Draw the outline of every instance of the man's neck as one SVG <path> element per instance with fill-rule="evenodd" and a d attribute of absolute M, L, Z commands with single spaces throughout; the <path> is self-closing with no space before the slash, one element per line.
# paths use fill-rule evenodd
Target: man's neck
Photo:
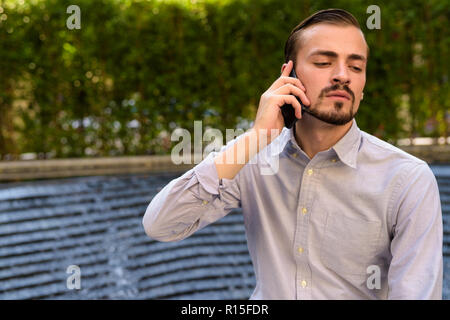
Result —
<path fill-rule="evenodd" d="M 353 121 L 350 121 L 344 125 L 333 125 L 324 122 L 304 113 L 303 118 L 296 121 L 294 130 L 295 134 L 295 139 L 300 147 L 308 156 L 311 160 L 318 152 L 326 150 L 334 145 L 350 130 Z"/>

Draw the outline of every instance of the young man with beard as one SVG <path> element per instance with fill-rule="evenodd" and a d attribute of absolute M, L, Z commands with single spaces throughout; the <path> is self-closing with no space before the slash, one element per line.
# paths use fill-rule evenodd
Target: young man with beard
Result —
<path fill-rule="evenodd" d="M 257 283 L 251 299 L 442 299 L 442 254 L 442 215 L 437 182 L 428 165 L 423 161 L 359 129 L 354 118 L 363 98 L 369 49 L 357 20 L 348 12 L 336 8 L 317 12 L 300 23 L 291 33 L 285 45 L 285 59 L 280 76 L 261 97 L 253 128 L 230 142 L 219 152 L 212 152 L 198 165 L 170 183 L 156 195 L 148 207 L 143 220 L 145 231 L 152 238 L 163 241 L 180 240 L 227 214 L 231 209 L 242 207 L 249 250 L 255 271 Z M 286 128 L 279 107 L 290 103 L 295 109 L 297 120 L 291 130 Z M 267 152 L 262 163 L 248 163 L 254 156 L 262 154 L 263 149 Z M 261 174 L 263 164 L 275 169 L 272 174 Z M 302 115 L 300 105 L 295 96 L 301 99 L 306 108 Z M 288 77 L 293 67 L 299 79 Z"/>

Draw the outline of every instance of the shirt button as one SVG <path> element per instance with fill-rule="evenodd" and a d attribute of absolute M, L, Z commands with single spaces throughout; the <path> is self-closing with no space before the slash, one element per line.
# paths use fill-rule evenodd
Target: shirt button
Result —
<path fill-rule="evenodd" d="M 313 173 L 313 169 L 308 169 L 307 173 L 309 174 L 307 175 L 312 175 Z"/>
<path fill-rule="evenodd" d="M 203 200 L 202 203 L 204 205 L 208 204 L 208 201 L 207 200 Z"/>
<path fill-rule="evenodd" d="M 302 213 L 305 214 L 307 213 L 307 210 L 304 206 L 302 209 Z"/>
<path fill-rule="evenodd" d="M 293 153 L 291 154 L 295 159 L 297 157 L 297 153 Z"/>
<path fill-rule="evenodd" d="M 303 253 L 304 249 L 301 247 L 299 247 L 298 250 L 299 253 Z"/>
<path fill-rule="evenodd" d="M 301 280 L 301 285 L 304 289 L 307 285 L 307 282 L 304 280 L 302 282 Z"/>
<path fill-rule="evenodd" d="M 331 158 L 331 162 L 333 162 L 333 163 L 337 161 L 337 160 L 333 158 L 332 160 Z"/>

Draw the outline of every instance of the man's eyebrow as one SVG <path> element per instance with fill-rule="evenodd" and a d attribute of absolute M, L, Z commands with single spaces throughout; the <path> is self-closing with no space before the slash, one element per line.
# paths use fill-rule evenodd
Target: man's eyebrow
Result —
<path fill-rule="evenodd" d="M 309 55 L 311 56 L 318 55 L 322 55 L 330 57 L 334 57 L 334 58 L 338 57 L 337 53 L 333 51 L 321 50 L 316 50 Z"/>
<path fill-rule="evenodd" d="M 347 59 L 352 60 L 360 60 L 364 62 L 366 61 L 366 58 L 364 56 L 357 54 L 350 54 Z"/>
<path fill-rule="evenodd" d="M 316 50 L 310 54 L 310 56 L 319 55 L 321 55 L 333 58 L 337 58 L 338 56 L 338 54 L 337 53 L 333 51 L 323 50 Z M 366 58 L 364 56 L 357 54 L 350 54 L 347 58 L 347 59 L 352 60 L 360 60 L 364 62 L 366 61 Z"/>

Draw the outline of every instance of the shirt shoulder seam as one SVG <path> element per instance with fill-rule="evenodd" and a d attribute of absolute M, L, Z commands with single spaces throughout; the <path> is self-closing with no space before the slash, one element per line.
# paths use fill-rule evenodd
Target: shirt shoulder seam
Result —
<path fill-rule="evenodd" d="M 370 143 L 372 146 L 376 147 L 385 151 L 389 151 L 395 154 L 402 156 L 406 160 L 408 160 L 418 165 L 421 164 L 425 164 L 427 163 L 423 160 L 399 148 L 380 139 L 365 132 L 363 132 L 363 135 L 366 141 Z"/>

